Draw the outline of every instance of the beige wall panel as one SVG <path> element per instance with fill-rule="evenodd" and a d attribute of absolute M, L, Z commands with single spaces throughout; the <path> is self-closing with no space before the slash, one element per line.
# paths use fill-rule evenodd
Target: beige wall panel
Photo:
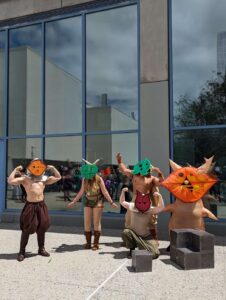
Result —
<path fill-rule="evenodd" d="M 80 4 L 88 2 L 93 2 L 90 0 L 62 0 L 62 7 L 73 5 Z"/>
<path fill-rule="evenodd" d="M 0 1 L 0 20 L 10 19 L 15 17 L 19 17 L 27 15 L 46 11 L 59 8 L 61 7 L 61 0 L 14 0 L 11 0 L 7 1 Z"/>
<path fill-rule="evenodd" d="M 140 99 L 141 103 L 141 113 L 140 117 L 141 121 L 141 158 L 148 157 L 153 164 L 161 169 L 166 177 L 169 173 L 169 116 L 168 93 L 168 81 L 159 82 L 142 84 L 140 88 L 141 95 Z M 169 213 L 163 213 L 159 215 L 158 227 L 159 229 L 159 234 L 161 238 L 167 238 L 168 232 L 168 225 Z M 169 192 L 166 189 L 160 188 L 166 205 L 170 202 Z"/>
<path fill-rule="evenodd" d="M 168 78 L 168 37 L 167 14 L 167 0 L 140 0 L 140 25 L 141 61 L 141 83 L 149 82 L 167 80 Z"/>

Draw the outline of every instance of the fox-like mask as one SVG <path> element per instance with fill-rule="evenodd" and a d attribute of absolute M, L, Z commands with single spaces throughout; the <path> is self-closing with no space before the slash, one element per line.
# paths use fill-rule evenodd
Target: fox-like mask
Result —
<path fill-rule="evenodd" d="M 178 199 L 184 202 L 190 203 L 191 202 L 195 202 L 202 198 L 207 192 L 217 181 L 215 177 L 208 175 L 208 173 L 212 167 L 212 163 L 213 157 L 207 159 L 205 157 L 205 162 L 201 167 L 197 168 L 191 166 L 185 167 L 181 167 L 171 160 L 170 159 L 170 164 L 173 171 L 161 184 L 166 188 Z"/>

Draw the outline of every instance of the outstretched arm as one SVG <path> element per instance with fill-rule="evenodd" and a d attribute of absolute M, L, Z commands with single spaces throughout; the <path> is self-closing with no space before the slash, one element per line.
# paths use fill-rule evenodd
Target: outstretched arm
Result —
<path fill-rule="evenodd" d="M 118 165 L 120 169 L 123 174 L 130 178 L 132 177 L 132 172 L 129 168 L 128 169 L 122 161 L 122 157 L 120 153 L 117 153 L 116 158 L 116 159 L 118 163 Z"/>
<path fill-rule="evenodd" d="M 21 166 L 22 165 L 18 166 L 14 169 L 10 175 L 9 174 L 8 180 L 7 182 L 11 185 L 19 185 L 23 183 L 24 183 L 25 179 L 25 177 L 19 177 L 15 178 L 15 176 L 17 172 L 22 170 L 24 168 Z"/>
<path fill-rule="evenodd" d="M 49 166 L 48 164 L 47 169 L 52 171 L 53 173 L 53 175 L 48 177 L 48 178 L 45 184 L 48 185 L 54 184 L 55 183 L 61 179 L 61 176 L 59 172 L 54 166 L 50 165 Z"/>
<path fill-rule="evenodd" d="M 72 201 L 72 202 L 67 205 L 68 208 L 73 207 L 79 200 L 82 196 L 84 192 L 84 180 L 83 178 L 82 183 L 80 190 L 76 196 Z"/>
<path fill-rule="evenodd" d="M 202 211 L 202 216 L 205 217 L 209 217 L 209 218 L 214 220 L 218 220 L 218 219 L 212 212 L 205 208 L 203 208 Z"/>
<path fill-rule="evenodd" d="M 165 207 L 162 211 L 165 212 L 172 212 L 170 213 L 174 212 L 175 207 L 174 203 L 172 204 L 170 204 Z"/>
<path fill-rule="evenodd" d="M 152 214 L 157 214 L 161 212 L 162 210 L 163 212 L 164 207 L 165 207 L 163 199 L 160 193 L 158 192 L 156 192 L 152 195 L 156 198 L 158 198 L 156 202 L 158 203 L 158 206 L 156 207 L 152 207 L 151 210 Z"/>
<path fill-rule="evenodd" d="M 116 205 L 118 204 L 115 204 L 108 192 L 105 186 L 103 179 L 100 177 L 100 185 L 101 191 L 107 201 L 115 208 L 119 207 Z"/>

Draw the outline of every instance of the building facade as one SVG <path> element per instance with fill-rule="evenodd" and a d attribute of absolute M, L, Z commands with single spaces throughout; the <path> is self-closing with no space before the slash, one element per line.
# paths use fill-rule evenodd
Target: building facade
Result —
<path fill-rule="evenodd" d="M 82 206 L 80 202 L 70 213 L 65 206 L 80 188 L 81 180 L 79 169 L 82 157 L 92 161 L 101 157 L 100 171 L 114 200 L 118 202 L 121 186 L 127 181 L 118 171 L 115 158 L 116 152 L 121 152 L 126 164 L 132 167 L 138 160 L 147 157 L 167 175 L 169 174 L 169 156 L 180 164 L 200 165 L 203 161 L 203 157 L 215 156 L 216 163 L 215 170 L 219 177 L 219 182 L 210 193 L 210 200 L 205 204 L 220 218 L 218 223 L 207 222 L 208 230 L 215 232 L 220 225 L 222 230 L 226 230 L 226 200 L 224 175 L 226 166 L 224 156 L 226 145 L 224 134 L 226 126 L 225 73 L 218 69 L 224 70 L 224 34 L 226 23 L 223 13 L 226 1 L 220 0 L 217 6 L 212 0 L 200 0 L 198 6 L 195 0 L 97 0 L 93 1 L 77 0 L 18 0 L 0 2 L 0 209 L 1 221 L 17 221 L 24 202 L 21 187 L 15 188 L 7 185 L 6 178 L 15 166 L 21 164 L 25 166 L 32 158 L 40 157 L 50 164 L 56 165 L 64 178 L 61 182 L 47 189 L 45 197 L 55 224 L 72 224 L 82 226 Z M 113 211 L 106 203 L 103 221 L 105 226 L 115 228 L 123 226 L 124 216 L 120 209 Z M 161 214 L 159 218 L 160 232 L 167 234 L 168 215 Z M 166 204 L 172 201 L 168 192 L 162 190 Z"/>

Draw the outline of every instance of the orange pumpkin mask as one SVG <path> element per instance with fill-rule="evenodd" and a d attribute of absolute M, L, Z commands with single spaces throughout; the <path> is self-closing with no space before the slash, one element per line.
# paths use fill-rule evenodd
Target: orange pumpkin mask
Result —
<path fill-rule="evenodd" d="M 32 175 L 37 176 L 37 177 L 42 175 L 46 170 L 47 167 L 42 160 L 38 159 L 33 159 L 35 160 L 32 160 L 27 169 L 28 169 L 28 170 Z"/>
<path fill-rule="evenodd" d="M 170 161 L 170 164 L 174 171 L 160 184 L 169 190 L 176 198 L 184 202 L 189 203 L 197 201 L 203 197 L 207 192 L 217 181 L 217 179 L 207 174 L 208 169 L 210 168 L 213 157 L 209 159 L 205 159 L 206 163 L 199 168 L 191 167 L 182 167 L 176 164 L 172 161 Z"/>

